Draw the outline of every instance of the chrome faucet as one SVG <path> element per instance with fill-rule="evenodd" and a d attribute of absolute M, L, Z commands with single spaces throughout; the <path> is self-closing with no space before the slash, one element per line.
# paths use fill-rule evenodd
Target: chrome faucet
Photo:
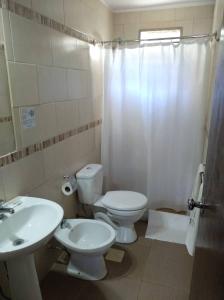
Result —
<path fill-rule="evenodd" d="M 0 213 L 5 213 L 3 212 L 13 214 L 15 212 L 13 208 L 11 208 L 5 207 L 5 201 L 4 200 L 0 200 Z"/>

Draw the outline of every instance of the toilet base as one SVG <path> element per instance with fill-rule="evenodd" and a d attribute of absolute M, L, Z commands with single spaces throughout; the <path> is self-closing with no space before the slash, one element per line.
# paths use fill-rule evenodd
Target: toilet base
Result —
<path fill-rule="evenodd" d="M 67 273 L 75 277 L 86 280 L 91 280 L 93 281 L 102 279 L 106 276 L 107 272 L 107 271 L 103 255 L 85 255 L 78 253 L 71 253 L 71 257 L 67 268 Z"/>
<path fill-rule="evenodd" d="M 125 226 L 119 226 L 117 230 L 116 231 L 116 242 L 121 243 L 132 243 L 136 241 L 137 239 L 137 235 L 135 230 L 134 225 L 129 225 Z"/>

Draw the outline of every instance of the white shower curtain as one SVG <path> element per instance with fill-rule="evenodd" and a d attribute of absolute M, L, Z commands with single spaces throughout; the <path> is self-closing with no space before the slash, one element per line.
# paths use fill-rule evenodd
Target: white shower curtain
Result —
<path fill-rule="evenodd" d="M 102 162 L 104 167 L 106 190 L 121 189 L 136 191 L 143 193 L 148 197 L 150 208 L 168 207 L 179 209 L 186 209 L 186 199 L 190 196 L 197 168 L 202 159 L 204 139 L 204 130 L 208 91 L 210 44 L 208 40 L 181 42 L 178 46 L 173 44 L 163 45 L 153 45 L 141 47 L 127 46 L 114 49 L 104 49 L 105 57 L 105 88 L 102 145 Z"/>

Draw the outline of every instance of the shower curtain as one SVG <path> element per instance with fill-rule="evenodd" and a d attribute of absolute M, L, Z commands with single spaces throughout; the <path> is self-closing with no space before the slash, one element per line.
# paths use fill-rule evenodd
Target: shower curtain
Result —
<path fill-rule="evenodd" d="M 199 163 L 202 161 L 204 138 L 205 119 L 208 101 L 210 41 L 206 40 L 199 40 L 188 42 L 182 42 L 178 44 L 161 44 L 146 46 L 127 45 L 118 47 L 114 49 L 104 49 L 105 86 L 104 95 L 104 107 L 102 141 L 102 162 L 104 167 L 105 181 L 105 190 L 128 190 L 140 192 L 148 196 L 150 208 L 168 207 L 176 209 L 186 209 L 186 200 L 191 194 L 192 187 Z"/>

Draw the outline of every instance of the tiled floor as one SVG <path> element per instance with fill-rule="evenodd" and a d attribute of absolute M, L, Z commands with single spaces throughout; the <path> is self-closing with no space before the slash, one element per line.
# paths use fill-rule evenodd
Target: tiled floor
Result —
<path fill-rule="evenodd" d="M 152 240 L 146 239 L 144 237 L 147 223 L 142 222 L 138 222 L 137 227 L 139 238 L 137 242 L 133 244 L 124 246 L 125 245 L 114 246 L 125 251 L 125 256 L 122 263 L 107 261 L 108 275 L 104 280 L 95 282 L 80 280 L 61 273 L 50 272 L 42 283 L 42 292 L 44 300 L 187 300 L 189 293 L 192 268 L 193 260 L 187 253 L 185 246 Z"/>

